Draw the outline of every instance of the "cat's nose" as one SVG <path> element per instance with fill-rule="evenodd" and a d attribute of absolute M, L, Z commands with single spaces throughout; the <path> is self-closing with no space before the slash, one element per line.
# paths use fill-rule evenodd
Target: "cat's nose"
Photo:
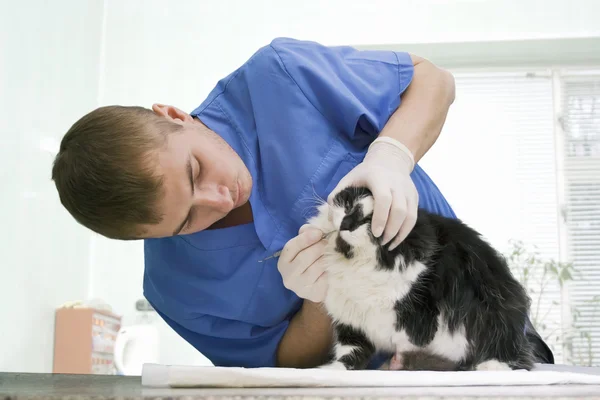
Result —
<path fill-rule="evenodd" d="M 346 217 L 342 219 L 339 230 L 342 231 L 350 231 L 352 226 L 352 222 L 350 218 Z"/>

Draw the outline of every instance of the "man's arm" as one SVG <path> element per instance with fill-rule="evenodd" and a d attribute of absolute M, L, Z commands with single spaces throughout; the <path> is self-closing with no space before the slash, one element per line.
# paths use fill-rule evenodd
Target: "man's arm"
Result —
<path fill-rule="evenodd" d="M 326 360 L 327 355 L 332 343 L 333 333 L 330 317 L 323 310 L 321 303 L 315 303 L 305 299 L 303 305 L 300 310 L 292 319 L 279 345 L 277 353 L 277 366 L 289 368 L 314 368 L 323 364 Z"/>
<path fill-rule="evenodd" d="M 455 94 L 454 80 L 451 74 L 437 67 L 425 59 L 411 55 L 414 71 L 412 81 L 401 97 L 401 104 L 383 127 L 379 136 L 392 138 L 404 144 L 413 153 L 415 163 L 428 151 L 438 138 Z M 324 362 L 331 345 L 333 336 L 330 318 L 322 309 L 320 304 L 305 300 L 302 308 L 292 320 L 279 344 L 277 355 L 277 363 L 278 367 L 303 368 L 316 367 Z M 322 113 L 333 118 L 352 113 L 353 108 L 348 105 L 346 112 L 327 112 L 333 103 L 337 107 L 347 99 L 337 99 L 338 95 L 347 94 L 347 91 L 340 92 L 340 86 L 331 85 L 329 97 L 315 96 L 316 91 L 305 90 L 314 104 L 318 105 Z M 303 75 L 299 70 L 294 74 L 296 83 L 302 88 L 311 89 Z M 357 104 L 381 104 L 380 99 L 371 99 L 367 97 L 361 97 L 362 101 L 352 102 L 353 106 Z M 417 201 L 412 201 L 407 207 L 416 218 Z M 365 82 L 369 82 L 368 77 L 374 71 L 364 70 Z M 400 170 L 393 168 L 393 175 L 398 178 Z M 357 95 L 373 92 L 365 89 L 364 93 L 358 91 L 353 93 Z M 387 176 L 377 169 L 375 176 Z M 401 226 L 393 226 L 392 232 L 397 232 Z M 390 77 L 398 71 L 389 70 Z M 317 79 L 309 74 L 311 83 Z M 329 81 L 323 80 L 321 85 L 327 85 Z M 288 64 L 293 71 L 295 64 Z M 398 225 L 405 219 L 398 218 Z M 381 73 L 377 69 L 378 79 Z M 353 78 L 356 74 L 347 74 Z M 344 182 L 340 182 L 340 186 L 344 186 Z M 399 194 L 405 193 L 400 189 Z M 341 63 L 342 67 L 349 67 Z M 416 193 L 414 186 L 412 190 Z"/>
<path fill-rule="evenodd" d="M 363 161 L 342 179 L 328 197 L 329 202 L 341 188 L 351 185 L 366 185 L 374 195 L 374 208 L 372 220 L 372 230 L 375 237 L 383 235 L 381 243 L 393 249 L 401 243 L 413 228 L 417 219 L 418 201 L 418 192 L 410 176 L 415 165 L 432 146 L 438 138 L 446 119 L 447 114 L 455 96 L 454 78 L 450 73 L 437 67 L 425 59 L 410 55 L 414 70 L 411 82 L 401 96 L 400 105 L 385 123 L 377 138 L 370 146 Z"/>
<path fill-rule="evenodd" d="M 392 115 L 380 133 L 380 137 L 390 137 L 397 140 L 409 148 L 414 156 L 415 163 L 419 161 L 435 142 L 439 136 L 446 119 L 449 109 L 455 98 L 455 83 L 452 74 L 436 66 L 427 60 L 411 54 L 411 58 L 414 65 L 414 75 L 411 83 L 401 97 L 402 101 L 398 108 Z"/>

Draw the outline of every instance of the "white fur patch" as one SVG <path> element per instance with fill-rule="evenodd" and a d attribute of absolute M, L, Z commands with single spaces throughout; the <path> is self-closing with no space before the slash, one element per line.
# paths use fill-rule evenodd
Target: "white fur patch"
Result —
<path fill-rule="evenodd" d="M 347 370 L 347 369 L 344 364 L 338 361 L 332 361 L 334 362 L 317 367 L 320 369 L 343 370 Z"/>
<path fill-rule="evenodd" d="M 431 352 L 445 357 L 450 360 L 457 362 L 463 360 L 468 352 L 469 344 L 466 337 L 466 332 L 464 326 L 462 326 L 453 333 L 450 333 L 444 317 L 440 314 L 438 317 L 438 328 L 433 340 L 426 348 Z"/>
<path fill-rule="evenodd" d="M 507 363 L 501 362 L 495 359 L 491 359 L 481 363 L 477 365 L 476 370 L 479 371 L 503 371 L 512 370 L 508 365 Z"/>
<path fill-rule="evenodd" d="M 391 272 L 374 270 L 374 263 L 375 250 L 373 248 L 371 256 L 367 256 L 367 251 L 363 250 L 360 254 L 349 260 L 336 253 L 327 255 L 329 288 L 325 302 L 325 306 L 331 316 L 340 322 L 363 329 L 378 348 L 393 351 L 397 350 L 394 342 L 396 315 L 394 308 L 396 301 L 405 297 L 413 284 L 426 267 L 419 263 L 415 263 L 401 272 L 397 270 Z"/>
<path fill-rule="evenodd" d="M 358 203 L 361 204 L 362 208 L 363 215 L 367 216 L 368 215 L 372 213 L 374 209 L 374 203 L 373 198 L 369 196 L 370 197 L 366 197 L 359 200 Z"/>
<path fill-rule="evenodd" d="M 335 354 L 334 360 L 327 364 L 319 367 L 325 369 L 346 369 L 345 365 L 337 360 L 340 360 L 344 356 L 352 353 L 356 346 L 343 345 L 336 343 L 334 350 L 334 356 Z"/>
<path fill-rule="evenodd" d="M 356 347 L 354 346 L 336 344 L 335 351 L 336 359 L 340 359 L 342 357 L 346 355 L 351 354 Z"/>
<path fill-rule="evenodd" d="M 330 212 L 331 216 L 331 222 L 334 229 L 339 230 L 340 224 L 341 226 L 342 221 L 345 216 L 345 212 L 343 208 L 337 207 L 332 207 Z"/>
<path fill-rule="evenodd" d="M 371 241 L 367 225 L 365 224 L 360 226 L 356 229 L 352 231 L 342 231 L 339 233 L 343 240 L 352 246 L 356 248 L 354 251 L 366 250 L 367 248 L 370 250 L 376 251 L 376 247 L 371 243 Z"/>
<path fill-rule="evenodd" d="M 325 233 L 328 233 L 336 229 L 333 223 L 333 207 L 331 207 L 326 203 L 322 203 L 318 208 L 318 213 L 313 217 L 308 220 L 308 224 L 309 224 L 319 229 Z M 339 223 L 337 226 L 339 227 Z"/>

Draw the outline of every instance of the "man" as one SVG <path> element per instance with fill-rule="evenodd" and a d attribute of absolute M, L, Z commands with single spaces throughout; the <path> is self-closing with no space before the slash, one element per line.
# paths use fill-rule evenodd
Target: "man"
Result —
<path fill-rule="evenodd" d="M 431 179 L 416 164 L 438 138 L 454 96 L 454 77 L 424 59 L 398 51 L 358 51 L 349 47 L 326 47 L 316 43 L 281 38 L 260 49 L 244 64 L 218 83 L 206 99 L 189 114 L 169 105 L 155 104 L 151 111 L 140 107 L 103 107 L 83 117 L 65 135 L 52 172 L 63 206 L 83 225 L 107 237 L 118 239 L 145 239 L 144 294 L 159 314 L 175 331 L 218 366 L 245 366 L 313 367 L 319 365 L 328 351 L 332 333 L 328 318 L 319 305 L 328 289 L 320 260 L 323 250 L 322 233 L 303 224 L 320 200 L 349 184 L 369 185 L 375 196 L 374 234 L 396 247 L 414 226 L 418 206 L 450 217 L 455 215 Z M 258 261 L 283 248 L 281 257 Z"/>

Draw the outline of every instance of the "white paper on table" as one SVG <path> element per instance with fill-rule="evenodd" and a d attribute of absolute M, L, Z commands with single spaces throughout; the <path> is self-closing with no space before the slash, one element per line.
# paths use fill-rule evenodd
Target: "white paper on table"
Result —
<path fill-rule="evenodd" d="M 422 387 L 473 386 L 556 385 L 576 384 L 583 385 L 600 385 L 600 375 L 570 372 L 541 370 L 445 372 L 429 371 L 395 371 L 373 370 L 349 371 L 321 369 L 259 368 L 204 367 L 200 366 L 176 366 L 152 364 L 145 364 L 142 373 L 142 385 L 149 387 L 220 387 L 224 388 L 277 387 Z"/>

